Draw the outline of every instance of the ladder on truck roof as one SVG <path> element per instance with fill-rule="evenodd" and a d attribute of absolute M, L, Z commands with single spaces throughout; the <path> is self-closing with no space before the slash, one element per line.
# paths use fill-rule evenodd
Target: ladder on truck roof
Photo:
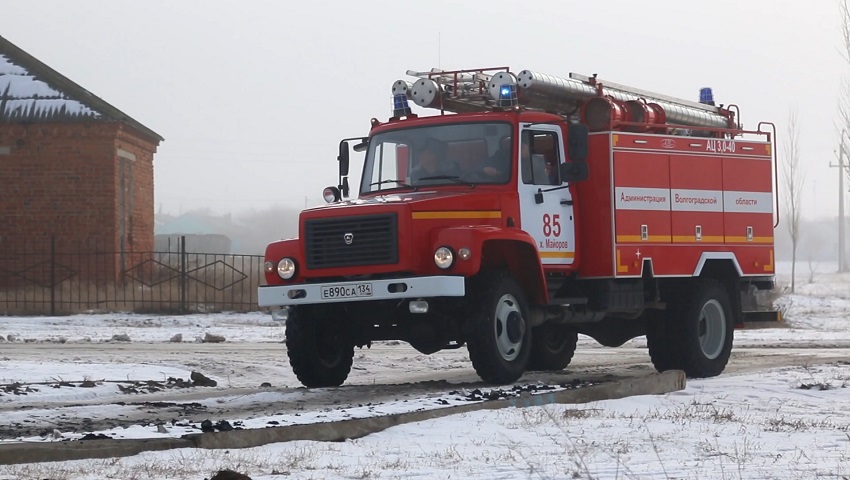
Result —
<path fill-rule="evenodd" d="M 507 66 L 475 69 L 451 70 L 432 69 L 427 72 L 407 70 L 407 75 L 418 78 L 413 82 L 398 80 L 392 86 L 393 95 L 404 95 L 419 106 L 457 113 L 483 111 L 505 105 L 500 102 L 506 93 L 515 96 L 517 103 L 527 108 L 569 116 L 579 115 L 591 130 L 605 130 L 616 124 L 627 125 L 638 131 L 666 131 L 668 125 L 737 130 L 741 128 L 736 122 L 737 106 L 715 106 L 709 89 L 701 89 L 702 104 L 602 80 L 597 77 L 571 73 L 568 79 L 525 69 L 514 75 Z"/>

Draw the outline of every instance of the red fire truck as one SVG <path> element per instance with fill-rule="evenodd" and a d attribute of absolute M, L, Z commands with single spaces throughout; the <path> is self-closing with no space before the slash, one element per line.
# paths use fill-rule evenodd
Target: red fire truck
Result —
<path fill-rule="evenodd" d="M 753 132 L 741 128 L 737 106 L 715 105 L 709 88 L 702 89 L 700 102 L 681 100 L 577 74 L 561 77 L 500 67 L 451 71 L 406 72 L 413 78 L 393 83 L 393 116 L 386 123 L 373 118 L 369 136 L 340 141 L 338 185 L 324 190 L 328 205 L 301 212 L 298 238 L 270 243 L 265 254 L 265 285 L 259 288 L 259 306 L 271 307 L 273 318 L 285 321 L 288 359 L 299 380 L 307 387 L 337 386 L 347 380 L 355 350 L 377 340 L 403 340 L 424 354 L 466 346 L 475 371 L 486 383 L 503 384 L 517 381 L 526 370 L 561 370 L 574 356 L 578 334 L 588 335 L 608 347 L 646 334 L 650 359 L 658 370 L 681 369 L 693 378 L 720 375 L 730 356 L 735 326 L 743 321 L 742 307 L 755 292 L 773 287 L 775 207 L 774 125 L 761 122 Z M 366 153 L 357 199 L 348 199 L 349 149 Z M 441 111 L 424 117 L 412 113 L 409 103 Z"/>

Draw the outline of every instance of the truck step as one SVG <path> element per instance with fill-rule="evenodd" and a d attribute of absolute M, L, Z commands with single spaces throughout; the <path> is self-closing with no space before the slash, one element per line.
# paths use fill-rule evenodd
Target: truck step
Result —
<path fill-rule="evenodd" d="M 550 296 L 549 301 L 549 305 L 585 305 L 589 302 L 587 297 L 560 297 Z"/>

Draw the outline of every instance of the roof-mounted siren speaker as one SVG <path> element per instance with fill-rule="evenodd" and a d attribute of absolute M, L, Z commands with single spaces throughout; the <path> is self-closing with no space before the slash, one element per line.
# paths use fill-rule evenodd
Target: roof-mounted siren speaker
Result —
<path fill-rule="evenodd" d="M 398 80 L 393 83 L 392 89 L 393 101 L 393 117 L 398 117 L 409 116 L 412 112 L 408 101 L 410 97 L 411 86 L 406 80 Z"/>
<path fill-rule="evenodd" d="M 488 87 L 488 91 L 491 97 L 495 100 L 498 107 L 509 108 L 518 105 L 518 93 L 517 78 L 509 72 L 499 72 L 491 77 Z"/>
<path fill-rule="evenodd" d="M 442 98 L 442 90 L 438 84 L 432 79 L 424 78 L 416 81 L 412 86 L 410 92 L 410 96 L 416 105 L 426 108 L 439 108 Z"/>
<path fill-rule="evenodd" d="M 648 103 L 642 98 L 637 100 L 627 100 L 625 104 L 629 121 L 641 124 L 624 128 L 625 131 L 638 132 L 657 130 L 659 124 L 666 124 L 666 114 L 661 106 L 655 103 Z"/>
<path fill-rule="evenodd" d="M 582 106 L 580 112 L 582 119 L 590 131 L 599 131 L 611 129 L 614 122 L 628 121 L 628 109 L 624 103 L 607 96 L 603 97 L 601 96 L 588 99 Z"/>

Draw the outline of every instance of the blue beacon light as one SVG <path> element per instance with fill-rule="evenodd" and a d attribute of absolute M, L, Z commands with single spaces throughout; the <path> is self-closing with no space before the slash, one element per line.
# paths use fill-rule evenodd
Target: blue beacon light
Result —
<path fill-rule="evenodd" d="M 411 109 L 409 106 L 408 100 L 406 94 L 397 94 L 393 96 L 393 116 L 396 117 L 407 116 L 411 114 Z"/>
<path fill-rule="evenodd" d="M 708 87 L 702 87 L 699 92 L 700 97 L 699 102 L 705 104 L 713 106 L 715 105 L 712 88 Z"/>
<path fill-rule="evenodd" d="M 498 106 L 503 107 L 508 107 L 513 106 L 517 104 L 516 85 L 505 84 L 501 86 L 499 92 L 499 97 Z"/>

